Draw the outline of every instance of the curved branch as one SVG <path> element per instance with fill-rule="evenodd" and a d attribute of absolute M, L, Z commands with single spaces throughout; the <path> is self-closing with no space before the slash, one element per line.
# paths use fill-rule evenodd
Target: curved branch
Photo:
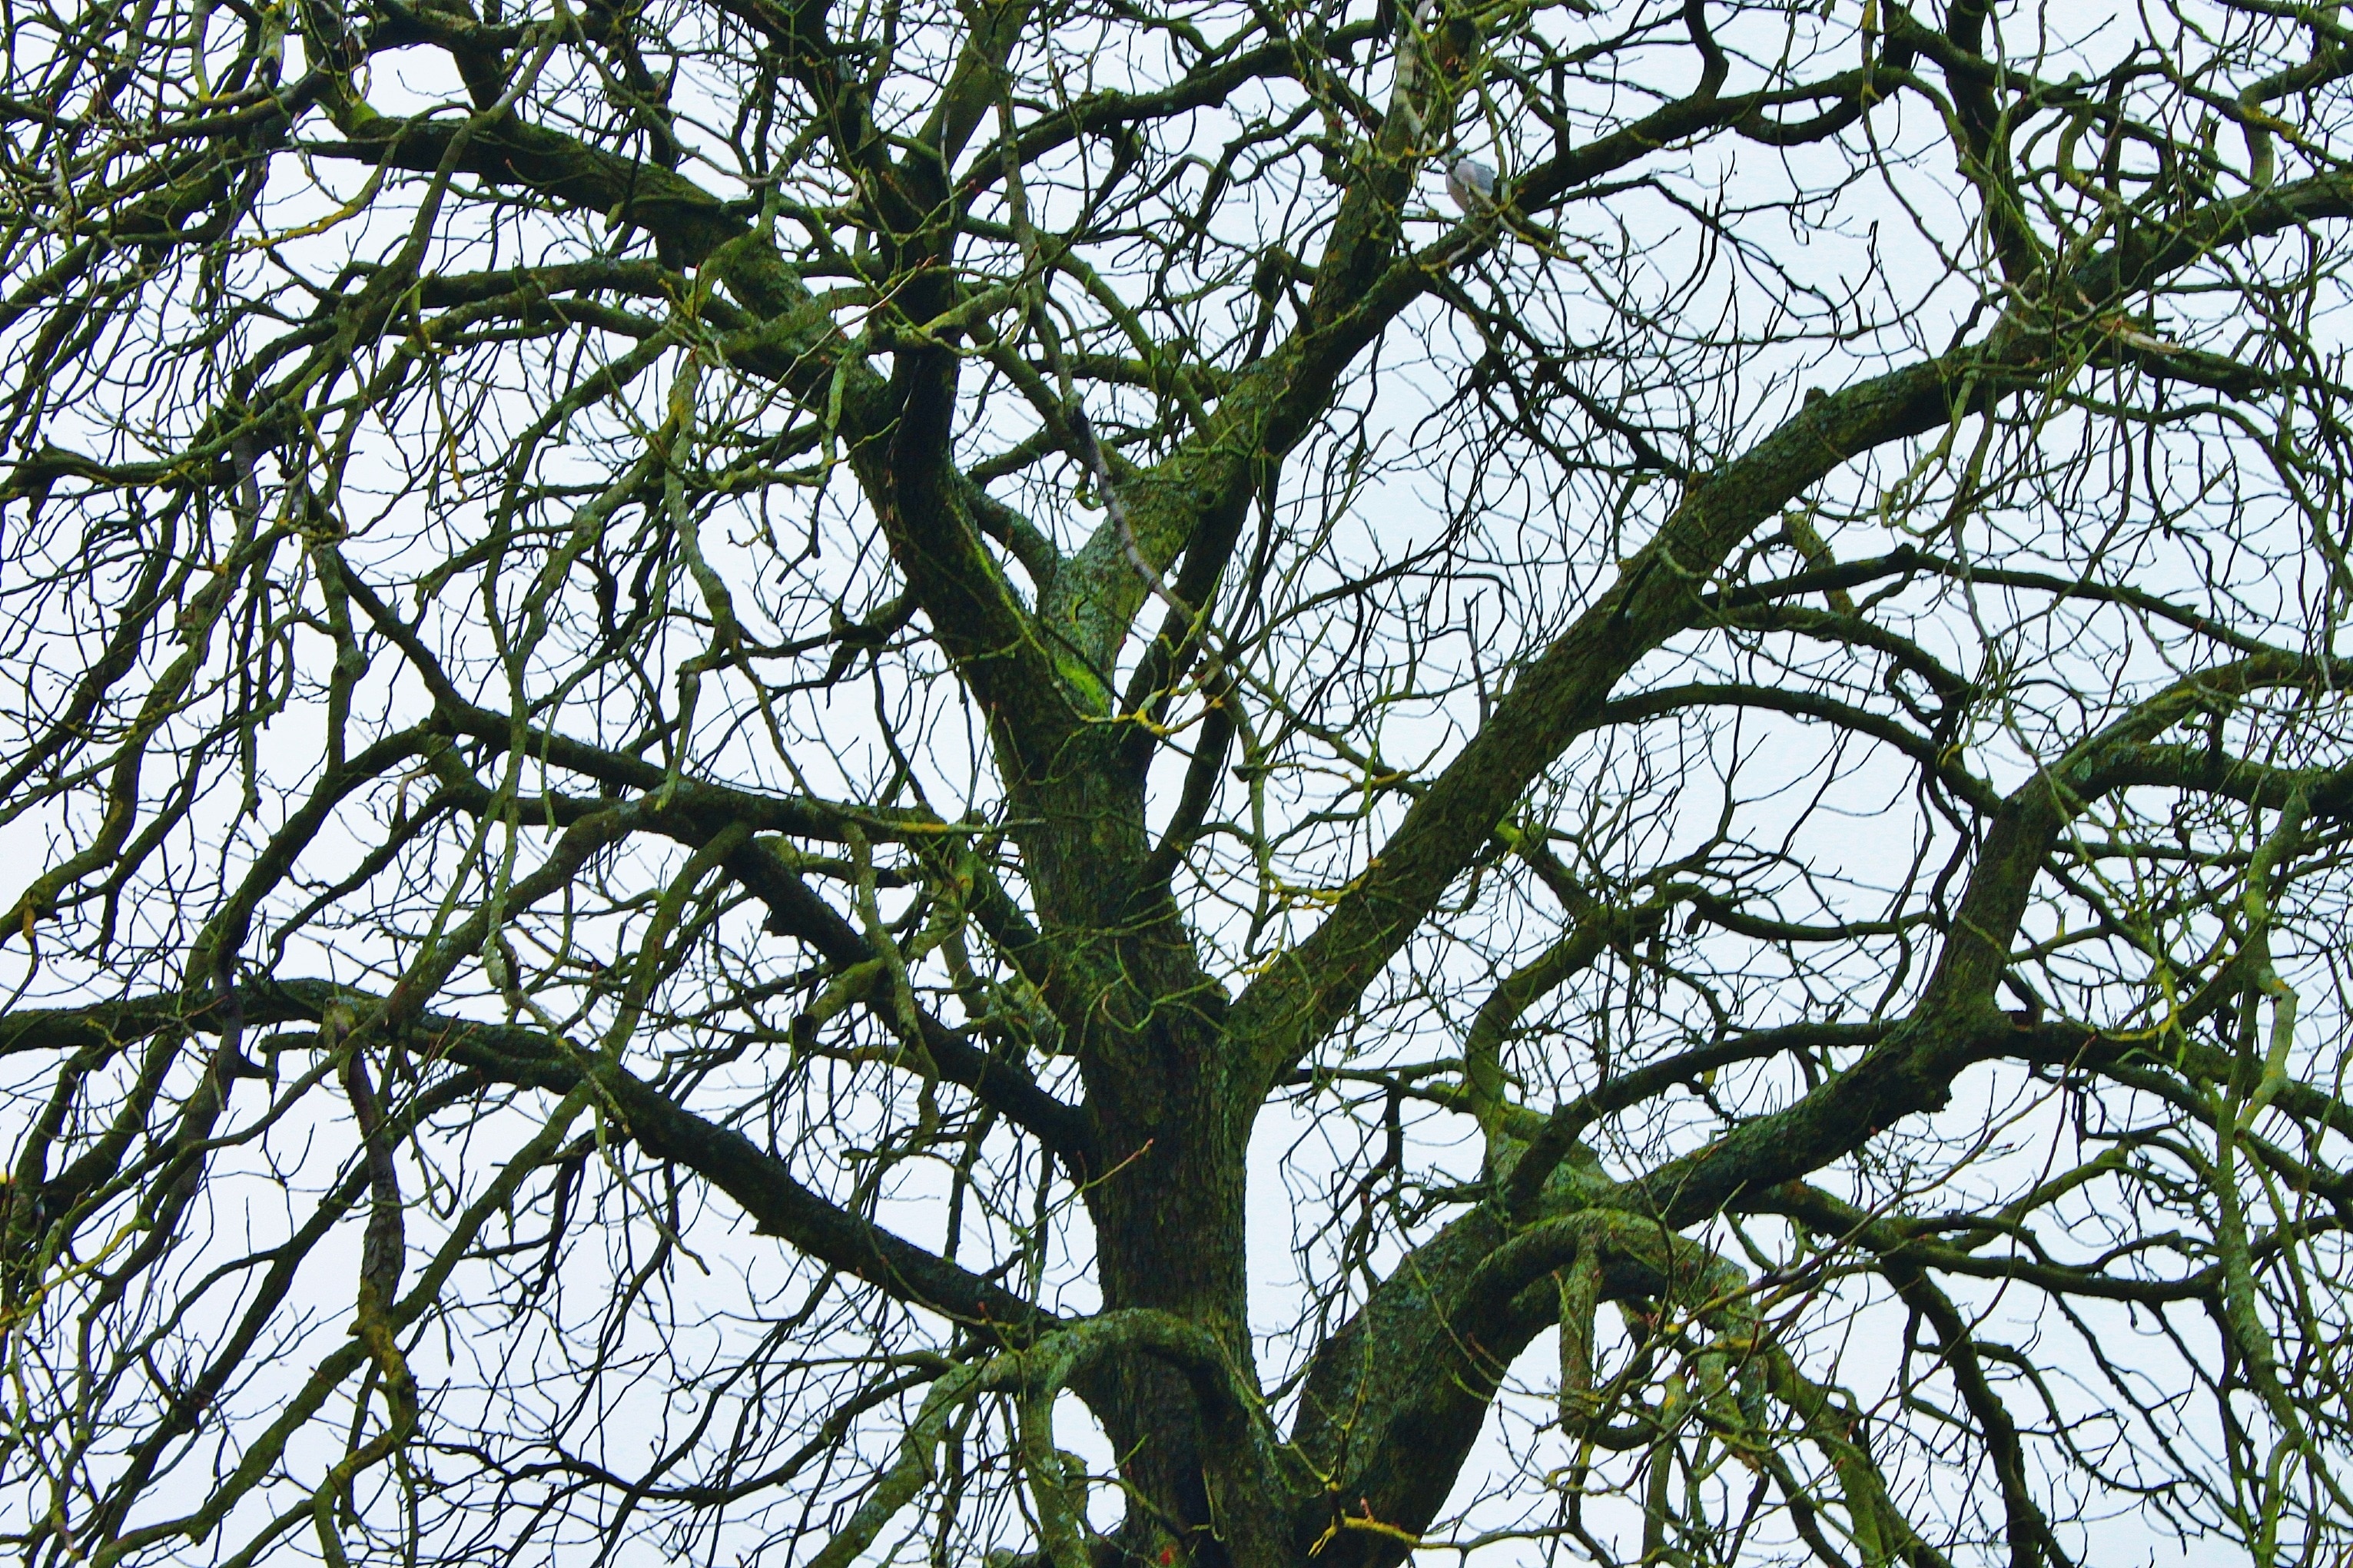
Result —
<path fill-rule="evenodd" d="M 676 1161 L 725 1192 L 754 1220 L 758 1232 L 786 1240 L 806 1254 L 875 1286 L 898 1300 L 978 1325 L 1018 1342 L 1063 1321 L 1055 1314 L 828 1202 L 793 1177 L 786 1162 L 733 1130 L 702 1118 L 610 1059 L 591 1056 L 537 1030 L 419 1012 L 403 1030 L 411 1051 L 419 1060 L 445 1059 L 491 1082 L 565 1094 L 586 1082 L 607 1100 L 626 1132 L 655 1157 Z M 19 1010 L 0 1016 L 0 1056 L 29 1050 L 70 1051 L 135 1039 L 167 1028 L 218 1033 L 231 1015 L 210 992 L 198 995 L 162 993 L 80 1007 Z M 321 980 L 249 982 L 236 988 L 236 1014 L 247 1026 L 320 1021 L 332 1005 L 389 1007 L 393 1002 Z"/>
<path fill-rule="evenodd" d="M 1311 936 L 1285 954 L 1237 1001 L 1231 1024 L 1270 1085 L 1335 1026 L 1485 843 L 1510 805 L 1602 711 L 1610 688 L 1646 653 L 1694 621 L 1699 593 L 1741 540 L 1810 487 L 1862 452 L 1934 429 L 2003 390 L 2037 384 L 2061 326 L 2021 307 L 2005 315 L 1979 345 L 1913 364 L 1811 402 L 1746 454 L 1694 485 L 1651 541 L 1625 563 L 1614 584 L 1525 670 L 1485 723 L 1417 800 L 1361 878 Z M 2060 298 L 2109 301 L 2207 253 L 2323 217 L 2353 216 L 2353 176 L 2324 175 L 2238 200 L 2215 202 L 2159 234 L 2137 231 L 2052 284 Z"/>

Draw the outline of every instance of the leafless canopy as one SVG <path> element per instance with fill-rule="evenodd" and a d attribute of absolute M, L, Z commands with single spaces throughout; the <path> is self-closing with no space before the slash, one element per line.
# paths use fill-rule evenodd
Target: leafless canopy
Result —
<path fill-rule="evenodd" d="M 2347 920 L 2353 832 L 2343 268 L 2353 256 L 2352 38 L 2334 0 L 1992 5 L 1970 0 L 7 0 L 0 163 L 0 1533 L 26 1563 L 724 1563 L 1377 1568 L 1452 1551 L 1496 1563 L 2073 1565 L 2164 1556 L 2340 1564 L 2353 1547 Z"/>

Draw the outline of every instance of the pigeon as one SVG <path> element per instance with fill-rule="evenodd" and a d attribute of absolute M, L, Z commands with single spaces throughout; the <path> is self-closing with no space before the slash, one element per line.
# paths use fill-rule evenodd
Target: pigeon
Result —
<path fill-rule="evenodd" d="M 1497 186 L 1497 173 L 1486 164 L 1469 158 L 1459 158 L 1450 164 L 1446 173 L 1447 194 L 1465 215 L 1476 215 L 1493 205 Z"/>

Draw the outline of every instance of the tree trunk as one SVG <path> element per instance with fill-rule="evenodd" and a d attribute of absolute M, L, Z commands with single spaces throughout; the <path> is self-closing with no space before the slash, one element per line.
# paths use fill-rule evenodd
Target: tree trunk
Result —
<path fill-rule="evenodd" d="M 1161 1310 L 1209 1330 L 1229 1350 L 1237 1371 L 1256 1384 L 1249 1337 L 1245 1233 L 1248 1142 L 1254 1100 L 1230 1080 L 1234 1065 L 1223 1046 L 1224 995 L 1200 972 L 1173 915 L 1154 933 L 1119 944 L 1127 985 L 1105 1004 L 1132 1011 L 1132 1019 L 1113 1037 L 1092 1036 L 1089 1085 L 1098 1110 L 1104 1173 L 1088 1191 L 1105 1308 Z M 1130 1485 L 1151 1505 L 1175 1542 L 1132 1528 L 1130 1549 L 1145 1546 L 1155 1557 L 1172 1544 L 1194 1563 L 1221 1568 L 1231 1560 L 1217 1531 L 1195 1397 L 1181 1373 L 1149 1357 L 1131 1356 L 1114 1367 L 1106 1402 L 1097 1409 Z"/>

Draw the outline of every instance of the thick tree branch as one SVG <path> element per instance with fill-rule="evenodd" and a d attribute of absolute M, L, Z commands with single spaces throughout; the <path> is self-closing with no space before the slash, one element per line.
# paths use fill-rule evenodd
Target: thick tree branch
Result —
<path fill-rule="evenodd" d="M 785 1161 L 737 1132 L 691 1111 L 625 1068 L 534 1030 L 419 1011 L 402 1030 L 410 1052 L 417 1059 L 448 1061 L 491 1082 L 565 1095 L 586 1080 L 606 1098 L 621 1128 L 649 1153 L 691 1169 L 735 1200 L 764 1235 L 776 1236 L 813 1258 L 858 1277 L 899 1300 L 983 1327 L 1018 1342 L 1061 1321 L 1054 1314 L 827 1201 L 794 1177 Z M 122 1044 L 164 1030 L 218 1031 L 228 1016 L 216 994 L 154 994 L 79 1007 L 16 1010 L 0 1016 L 0 1056 L 35 1050 L 69 1051 Z M 319 1022 L 332 1004 L 385 1009 L 393 1003 L 327 981 L 246 982 L 237 988 L 237 1015 L 248 1027 Z"/>
<path fill-rule="evenodd" d="M 1829 472 L 1867 450 L 1927 432 L 2004 387 L 2033 382 L 2059 342 L 2052 325 L 2013 311 L 1978 346 L 1922 362 L 1812 402 L 1745 455 L 1701 480 L 1591 606 L 1524 672 L 1487 721 L 1419 798 L 1360 880 L 1311 936 L 1282 958 L 1237 1002 L 1232 1027 L 1271 1084 L 1337 1022 L 1489 837 L 1512 804 L 1577 735 L 1599 719 L 1610 688 L 1643 654 L 1691 623 L 1699 594 L 1740 541 Z M 2213 204 L 2160 236 L 2135 235 L 2078 268 L 2065 282 L 2066 296 L 2106 302 L 2208 252 L 2311 220 L 2353 215 L 2353 180 L 2329 175 L 2241 200 Z"/>

